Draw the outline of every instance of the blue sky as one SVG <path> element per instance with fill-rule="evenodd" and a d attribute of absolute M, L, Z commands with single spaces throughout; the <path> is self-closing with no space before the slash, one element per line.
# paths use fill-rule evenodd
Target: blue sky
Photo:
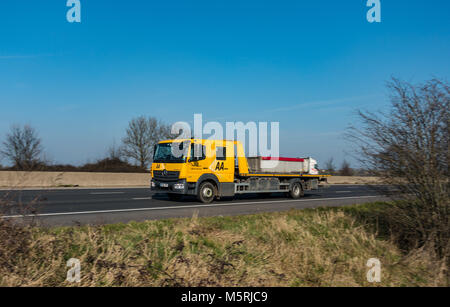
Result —
<path fill-rule="evenodd" d="M 235 121 L 279 121 L 281 130 L 281 153 L 285 156 L 311 155 L 323 161 L 333 156 L 339 164 L 349 147 L 342 137 L 344 129 L 355 120 L 353 113 L 356 108 L 375 110 L 384 108 L 387 103 L 386 82 L 392 75 L 415 83 L 434 77 L 448 78 L 450 46 L 450 2 L 443 0 L 414 1 L 400 0 L 381 0 L 382 23 L 367 23 L 365 0 L 339 1 L 310 1 L 188 0 L 154 1 L 82 0 L 81 24 L 68 23 L 66 19 L 66 0 L 32 1 L 1 0 L 0 7 L 0 143 L 12 124 L 30 124 L 38 130 L 43 140 L 48 157 L 56 162 L 77 164 L 100 158 L 113 141 L 119 142 L 131 117 L 142 115 L 155 116 L 169 123 L 177 121 L 192 121 L 194 113 L 203 113 L 204 120 Z"/>

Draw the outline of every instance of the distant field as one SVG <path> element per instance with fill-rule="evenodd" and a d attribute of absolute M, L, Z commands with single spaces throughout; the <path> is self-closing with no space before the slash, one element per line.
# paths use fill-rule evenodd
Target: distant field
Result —
<path fill-rule="evenodd" d="M 383 203 L 345 208 L 306 210 L 293 210 L 281 213 L 269 213 L 244 216 L 177 219 L 91 227 L 77 227 L 42 229 L 28 229 L 18 232 L 3 225 L 0 229 L 0 255 L 0 286 L 239 286 L 424 286 L 445 285 L 444 280 L 438 274 L 426 257 L 419 255 L 405 255 L 386 237 L 381 237 L 374 232 L 375 227 L 369 226 L 358 218 L 358 212 L 371 212 Z M 77 257 L 81 262 L 81 284 L 71 284 L 65 281 L 67 271 L 66 260 Z M 375 284 L 369 283 L 366 278 L 368 269 L 366 265 L 369 258 L 378 258 L 381 262 L 381 283 Z"/>
<path fill-rule="evenodd" d="M 140 187 L 149 186 L 150 174 L 140 173 L 100 173 L 66 172 L 20 172 L 0 171 L 0 188 L 41 188 L 64 187 L 89 187 L 93 188 L 98 187 Z M 380 181 L 375 177 L 350 177 L 334 176 L 328 179 L 330 184 L 353 184 L 376 183 Z"/>
<path fill-rule="evenodd" d="M 329 184 L 377 184 L 381 183 L 380 178 L 374 177 L 368 177 L 348 176 L 333 176 L 328 179 Z"/>

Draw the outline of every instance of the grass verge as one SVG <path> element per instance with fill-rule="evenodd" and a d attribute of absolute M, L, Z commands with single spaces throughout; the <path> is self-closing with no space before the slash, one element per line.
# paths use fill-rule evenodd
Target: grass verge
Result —
<path fill-rule="evenodd" d="M 447 286 L 448 282 L 440 264 L 423 251 L 406 254 L 401 252 L 386 234 L 380 234 L 373 224 L 367 225 L 360 217 L 368 212 L 380 210 L 386 203 L 328 209 L 292 210 L 287 212 L 258 214 L 242 216 L 198 218 L 194 215 L 191 219 L 175 219 L 137 223 L 82 227 L 45 228 L 17 228 L 3 222 L 0 228 L 0 286 L 259 286 Z M 66 262 L 71 258 L 78 258 L 81 263 L 81 282 L 73 284 L 65 281 L 67 272 Z M 366 265 L 369 258 L 378 258 L 381 262 L 381 283 L 374 284 L 368 283 L 366 276 L 368 269 Z"/>

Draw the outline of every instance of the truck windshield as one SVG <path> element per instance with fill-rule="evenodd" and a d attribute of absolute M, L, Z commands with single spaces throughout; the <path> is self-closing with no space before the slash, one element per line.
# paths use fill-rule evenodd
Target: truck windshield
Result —
<path fill-rule="evenodd" d="M 174 143 L 167 143 L 157 144 L 154 154 L 153 162 L 160 163 L 184 163 L 186 159 L 188 148 L 189 150 L 189 143 L 183 142 L 178 142 Z"/>

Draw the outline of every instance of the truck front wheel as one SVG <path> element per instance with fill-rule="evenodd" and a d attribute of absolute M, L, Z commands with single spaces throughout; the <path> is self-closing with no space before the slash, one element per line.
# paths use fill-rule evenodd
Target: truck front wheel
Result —
<path fill-rule="evenodd" d="M 212 183 L 208 182 L 203 182 L 200 186 L 198 190 L 198 194 L 197 196 L 199 201 L 203 203 L 207 204 L 211 203 L 214 199 L 216 195 L 216 188 Z"/>
<path fill-rule="evenodd" d="M 293 183 L 291 188 L 289 192 L 290 197 L 294 199 L 298 199 L 304 196 L 304 191 L 302 185 L 298 182 L 294 183 Z"/>

